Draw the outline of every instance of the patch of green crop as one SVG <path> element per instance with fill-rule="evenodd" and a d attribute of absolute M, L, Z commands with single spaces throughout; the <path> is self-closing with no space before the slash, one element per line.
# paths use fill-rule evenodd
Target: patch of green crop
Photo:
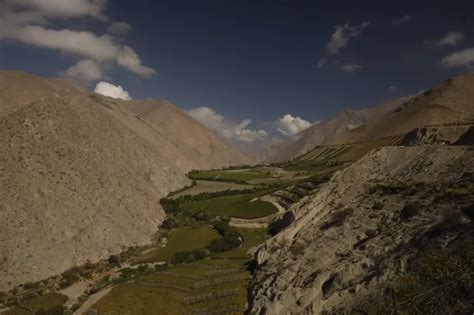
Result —
<path fill-rule="evenodd" d="M 61 294 L 53 292 L 55 293 L 49 293 L 26 300 L 19 303 L 23 306 L 16 306 L 7 311 L 1 314 L 10 315 L 21 315 L 44 314 L 63 314 L 63 305 L 67 302 L 68 298 Z M 35 312 L 28 311 L 31 309 L 35 311 Z"/>
<path fill-rule="evenodd" d="M 249 180 L 254 180 L 270 178 L 273 177 L 267 172 L 256 171 L 251 169 L 244 169 L 242 170 L 221 170 L 205 171 L 190 173 L 189 177 L 193 179 L 205 180 L 222 181 L 226 181 L 246 184 Z"/>
<path fill-rule="evenodd" d="M 276 207 L 271 203 L 259 200 L 253 200 L 263 195 L 261 191 L 256 193 L 244 194 L 239 194 L 213 198 L 203 201 L 187 203 L 183 203 L 182 207 L 187 210 L 194 211 L 199 211 L 221 216 L 251 219 L 262 217 L 272 214 L 278 211 Z"/>
<path fill-rule="evenodd" d="M 139 257 L 135 262 L 138 263 L 166 261 L 172 258 L 177 252 L 202 248 L 209 244 L 212 240 L 220 238 L 219 234 L 213 229 L 209 227 L 201 227 L 197 228 L 180 228 L 172 230 L 166 247 L 157 248 Z"/>

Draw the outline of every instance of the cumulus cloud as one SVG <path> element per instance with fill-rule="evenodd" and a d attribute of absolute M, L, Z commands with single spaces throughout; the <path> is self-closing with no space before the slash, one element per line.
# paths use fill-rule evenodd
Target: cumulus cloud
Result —
<path fill-rule="evenodd" d="M 458 51 L 457 51 L 447 56 L 442 59 L 442 63 L 446 66 L 451 67 L 464 67 L 473 68 L 474 66 L 474 48 L 467 48 L 469 49 L 465 49 Z"/>
<path fill-rule="evenodd" d="M 51 0 L 6 0 L 5 4 L 0 5 L 0 40 L 13 40 L 28 45 L 60 51 L 94 62 L 103 69 L 104 64 L 116 64 L 125 68 L 132 72 L 142 76 L 150 76 L 157 72 L 153 69 L 143 65 L 138 55 L 131 47 L 121 44 L 117 39 L 110 35 L 98 35 L 91 32 L 67 29 L 52 29 L 47 26 L 52 19 L 67 18 L 93 17 L 99 19 L 105 19 L 104 11 L 106 0 L 71 0 L 67 1 Z M 93 63 L 89 62 L 66 69 L 63 73 L 74 74 L 79 77 L 89 78 L 93 76 L 84 73 L 86 65 L 91 71 Z M 128 24 L 121 22 L 111 23 L 111 33 L 121 31 L 122 33 L 131 28 Z"/>
<path fill-rule="evenodd" d="M 191 109 L 187 111 L 188 114 L 225 138 L 232 140 L 236 140 L 244 142 L 251 143 L 265 139 L 269 134 L 264 130 L 254 130 L 247 127 L 251 124 L 251 119 L 246 119 L 239 123 L 234 122 L 217 113 L 210 107 L 203 106 Z"/>
<path fill-rule="evenodd" d="M 457 32 L 449 32 L 442 38 L 438 41 L 439 46 L 455 46 L 465 38 L 464 34 Z"/>
<path fill-rule="evenodd" d="M 104 76 L 103 70 L 99 64 L 91 60 L 81 60 L 75 65 L 70 67 L 63 72 L 63 75 L 72 78 L 82 81 L 87 82 L 91 82 L 99 80 L 103 78 Z"/>
<path fill-rule="evenodd" d="M 107 29 L 107 33 L 115 35 L 124 35 L 128 33 L 132 30 L 132 26 L 130 24 L 123 22 L 113 22 Z"/>
<path fill-rule="evenodd" d="M 340 50 L 347 46 L 350 39 L 358 37 L 362 33 L 365 28 L 369 26 L 370 22 L 364 22 L 360 25 L 356 25 L 352 26 L 348 23 L 341 25 L 336 25 L 335 30 L 326 46 L 328 52 L 335 55 L 339 53 Z"/>
<path fill-rule="evenodd" d="M 341 65 L 341 70 L 344 70 L 342 71 L 350 73 L 352 72 L 356 72 L 362 69 L 363 67 L 361 65 L 355 64 L 346 64 L 342 66 Z"/>
<path fill-rule="evenodd" d="M 95 93 L 114 98 L 118 99 L 127 100 L 131 100 L 131 98 L 128 92 L 123 89 L 120 85 L 115 85 L 111 83 L 103 81 L 102 81 L 98 83 L 97 84 L 94 91 Z"/>
<path fill-rule="evenodd" d="M 312 125 L 311 123 L 297 116 L 292 116 L 291 114 L 287 114 L 277 120 L 276 123 L 276 128 L 278 131 L 284 135 L 288 136 L 292 136 L 308 128 Z"/>
<path fill-rule="evenodd" d="M 404 15 L 404 16 L 397 18 L 393 19 L 392 21 L 392 25 L 397 26 L 410 22 L 412 20 L 412 16 L 408 15 Z"/>

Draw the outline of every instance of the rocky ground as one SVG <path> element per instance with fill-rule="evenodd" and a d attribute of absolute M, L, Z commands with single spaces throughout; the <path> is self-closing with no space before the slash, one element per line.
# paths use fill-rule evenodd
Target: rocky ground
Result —
<path fill-rule="evenodd" d="M 129 247 L 149 243 L 165 216 L 158 201 L 169 193 L 192 182 L 184 175 L 192 169 L 215 168 L 248 162 L 245 156 L 216 136 L 211 131 L 169 102 L 135 100 L 128 102 L 100 96 L 61 79 L 35 77 L 21 72 L 0 71 L 0 221 L 2 225 L 0 232 L 0 291 L 7 291 L 26 282 L 35 282 L 61 273 L 71 267 L 104 259 Z"/>
<path fill-rule="evenodd" d="M 329 183 L 321 185 L 315 194 L 304 198 L 290 209 L 296 218 L 291 225 L 261 246 L 255 254 L 258 264 L 253 285 L 251 311 L 257 314 L 319 314 L 327 312 L 342 313 L 350 309 L 357 299 L 406 272 L 412 258 L 433 241 L 445 246 L 472 227 L 472 218 L 463 210 L 471 208 L 474 201 L 474 151 L 472 147 L 458 146 L 424 146 L 420 147 L 387 147 L 370 153 L 351 166 L 336 173 Z"/>

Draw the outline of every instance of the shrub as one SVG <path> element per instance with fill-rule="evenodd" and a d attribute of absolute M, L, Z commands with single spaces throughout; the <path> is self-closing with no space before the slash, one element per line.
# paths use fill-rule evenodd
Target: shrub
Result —
<path fill-rule="evenodd" d="M 205 249 L 198 249 L 196 250 L 188 251 L 184 251 L 178 252 L 172 257 L 171 262 L 174 264 L 189 263 L 194 261 L 203 259 L 209 256 L 209 251 Z"/>
<path fill-rule="evenodd" d="M 212 252 L 223 252 L 231 250 L 239 246 L 240 244 L 240 239 L 238 238 L 229 237 L 225 237 L 220 239 L 214 240 L 207 246 L 207 249 Z"/>
<path fill-rule="evenodd" d="M 471 205 L 462 209 L 461 210 L 463 214 L 467 216 L 473 221 L 474 221 L 474 204 L 471 204 Z"/>
<path fill-rule="evenodd" d="M 62 288 L 66 288 L 68 287 L 80 279 L 80 275 L 77 269 L 77 267 L 73 267 L 67 270 L 62 273 L 62 280 L 60 283 L 60 287 Z"/>
<path fill-rule="evenodd" d="M 108 263 L 113 267 L 120 267 L 121 265 L 121 259 L 119 255 L 111 255 L 108 259 Z"/>
<path fill-rule="evenodd" d="M 380 210 L 383 209 L 384 205 L 384 203 L 379 201 L 375 201 L 372 207 L 372 209 L 376 210 Z"/>
<path fill-rule="evenodd" d="M 162 228 L 170 230 L 179 226 L 176 220 L 172 218 L 168 218 L 162 222 Z"/>
<path fill-rule="evenodd" d="M 345 208 L 345 209 L 334 212 L 334 213 L 331 218 L 320 226 L 320 230 L 323 231 L 333 227 L 337 227 L 342 225 L 346 218 L 352 215 L 354 211 L 352 208 Z"/>
<path fill-rule="evenodd" d="M 412 217 L 418 214 L 421 206 L 419 203 L 407 203 L 402 209 L 400 213 L 400 218 L 402 221 L 406 221 Z"/>

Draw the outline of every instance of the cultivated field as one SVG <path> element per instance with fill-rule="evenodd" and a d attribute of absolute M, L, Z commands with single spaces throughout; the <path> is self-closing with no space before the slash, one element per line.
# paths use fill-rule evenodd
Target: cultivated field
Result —
<path fill-rule="evenodd" d="M 50 293 L 30 299 L 29 299 L 12 308 L 7 311 L 2 313 L 2 315 L 23 315 L 46 314 L 63 314 L 57 312 L 62 310 L 62 305 L 67 301 L 67 297 L 61 294 L 57 293 Z"/>
<path fill-rule="evenodd" d="M 188 189 L 175 194 L 173 194 L 171 198 L 176 198 L 187 195 L 196 195 L 202 193 L 209 193 L 221 191 L 232 190 L 236 190 L 251 189 L 255 187 L 254 185 L 233 183 L 231 182 L 224 182 L 204 180 L 196 180 L 196 185 Z"/>
<path fill-rule="evenodd" d="M 173 257 L 177 252 L 181 251 L 198 249 L 204 247 L 213 240 L 219 238 L 220 236 L 215 230 L 209 227 L 203 227 L 199 228 L 179 228 L 171 231 L 166 246 L 155 249 L 137 258 L 135 263 L 149 263 L 163 261 L 167 261 Z"/>
<path fill-rule="evenodd" d="M 97 310 L 99 314 L 111 314 L 115 313 L 126 314 L 204 314 L 219 311 L 226 314 L 241 314 L 246 310 L 247 290 L 251 275 L 247 268 L 250 257 L 246 254 L 250 248 L 263 242 L 269 237 L 265 229 L 241 229 L 237 231 L 242 235 L 244 242 L 241 247 L 227 252 L 213 255 L 210 258 L 183 265 L 172 266 L 165 270 L 144 275 L 114 288 L 110 293 L 95 304 L 92 308 Z"/>
<path fill-rule="evenodd" d="M 182 204 L 184 209 L 192 211 L 197 211 L 214 214 L 214 215 L 241 218 L 252 219 L 266 216 L 276 212 L 279 210 L 271 203 L 256 199 L 261 196 L 265 195 L 268 191 L 260 191 L 260 192 L 245 194 L 239 194 L 219 197 L 206 200 Z"/>

